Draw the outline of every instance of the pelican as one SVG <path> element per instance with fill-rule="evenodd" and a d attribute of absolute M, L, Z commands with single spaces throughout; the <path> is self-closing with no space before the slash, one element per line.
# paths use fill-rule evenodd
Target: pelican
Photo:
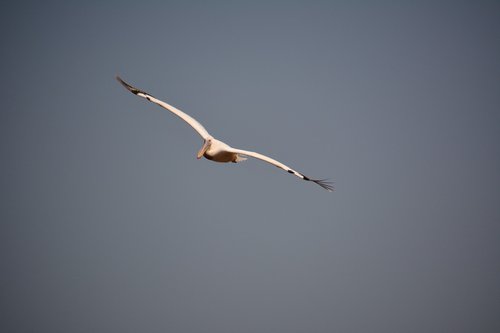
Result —
<path fill-rule="evenodd" d="M 216 139 L 196 120 L 187 114 L 176 108 L 154 97 L 148 93 L 132 86 L 117 76 L 116 79 L 128 90 L 132 93 L 164 108 L 176 115 L 189 124 L 201 137 L 204 141 L 203 145 L 197 154 L 197 159 L 204 157 L 211 161 L 225 163 L 231 162 L 236 163 L 246 160 L 246 157 L 252 157 L 269 163 L 303 180 L 313 182 L 330 192 L 334 190 L 333 184 L 325 179 L 312 179 L 280 162 L 269 157 L 256 152 L 233 148 L 221 141 Z"/>

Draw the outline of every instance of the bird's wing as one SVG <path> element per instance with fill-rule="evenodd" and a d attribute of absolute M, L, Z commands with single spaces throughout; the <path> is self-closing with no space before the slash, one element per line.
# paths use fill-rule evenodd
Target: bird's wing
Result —
<path fill-rule="evenodd" d="M 256 152 L 248 151 L 239 149 L 231 148 L 231 152 L 239 154 L 256 158 L 262 160 L 275 166 L 286 171 L 291 174 L 293 174 L 301 179 L 308 181 L 312 181 L 331 193 L 334 189 L 333 183 L 325 179 L 311 179 L 280 162 L 273 159 L 269 157 Z"/>
<path fill-rule="evenodd" d="M 115 78 L 128 90 L 134 94 L 143 98 L 147 99 L 147 100 L 156 104 L 170 111 L 182 119 L 195 129 L 202 138 L 205 139 L 209 138 L 210 136 L 206 129 L 196 120 L 190 116 L 176 108 L 160 100 L 145 92 L 130 85 L 123 80 L 118 76 Z"/>

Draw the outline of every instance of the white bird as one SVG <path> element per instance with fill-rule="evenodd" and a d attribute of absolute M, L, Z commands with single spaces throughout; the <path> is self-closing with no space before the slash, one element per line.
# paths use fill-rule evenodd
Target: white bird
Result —
<path fill-rule="evenodd" d="M 197 159 L 200 159 L 202 156 L 212 161 L 225 163 L 230 162 L 237 163 L 246 160 L 245 156 L 253 157 L 262 160 L 288 172 L 296 176 L 301 179 L 308 181 L 312 181 L 328 191 L 332 192 L 334 188 L 332 183 L 324 179 L 311 179 L 280 162 L 259 153 L 240 149 L 233 148 L 221 141 L 214 138 L 208 132 L 200 123 L 190 116 L 176 108 L 160 100 L 145 92 L 130 85 L 117 76 L 116 79 L 128 90 L 134 94 L 158 105 L 168 110 L 176 115 L 192 126 L 204 140 L 204 144 L 197 154 Z"/>

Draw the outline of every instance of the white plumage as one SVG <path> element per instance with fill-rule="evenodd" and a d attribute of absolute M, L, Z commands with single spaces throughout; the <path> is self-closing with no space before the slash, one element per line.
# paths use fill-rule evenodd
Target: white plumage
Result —
<path fill-rule="evenodd" d="M 249 156 L 262 160 L 288 172 L 304 180 L 313 182 L 319 185 L 323 188 L 331 192 L 334 190 L 333 184 L 327 180 L 321 179 L 311 179 L 280 162 L 259 153 L 240 149 L 233 148 L 221 141 L 214 138 L 208 132 L 200 123 L 190 116 L 169 104 L 158 99 L 149 94 L 130 85 L 117 76 L 117 80 L 128 90 L 134 94 L 158 105 L 170 111 L 182 119 L 195 129 L 198 134 L 204 139 L 204 144 L 196 156 L 199 160 L 202 156 L 212 161 L 224 163 L 230 162 L 237 163 L 244 160 Z"/>

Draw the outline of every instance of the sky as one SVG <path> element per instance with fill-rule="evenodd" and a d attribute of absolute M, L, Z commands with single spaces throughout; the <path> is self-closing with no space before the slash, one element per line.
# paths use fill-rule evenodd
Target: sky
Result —
<path fill-rule="evenodd" d="M 81 2 L 26 2 L 0 4 L 1 51 L 0 150 L 0 331 L 11 332 L 500 332 L 500 4 L 495 1 L 223 1 Z M 115 75 L 194 116 L 214 136 L 232 146 L 268 155 L 313 178 L 333 179 L 336 189 L 333 194 L 256 159 L 230 165 L 195 159 L 203 140 L 186 124 L 172 114 L 127 92 L 115 79 Z"/>

